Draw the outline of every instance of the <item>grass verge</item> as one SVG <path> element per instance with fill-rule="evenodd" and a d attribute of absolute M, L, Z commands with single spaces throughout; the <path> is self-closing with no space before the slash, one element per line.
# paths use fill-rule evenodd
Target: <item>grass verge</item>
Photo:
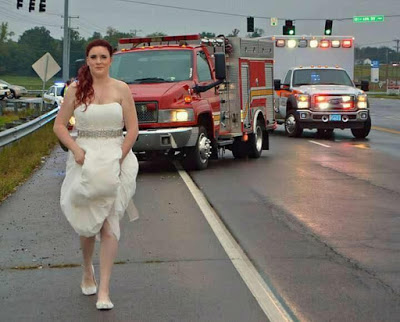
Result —
<path fill-rule="evenodd" d="M 36 112 L 38 112 L 34 109 L 21 109 L 17 113 L 10 111 L 5 111 L 0 117 L 0 127 L 1 127 L 6 123 L 13 122 L 11 121 L 17 120 L 20 118 L 27 117 L 32 115 Z"/>
<path fill-rule="evenodd" d="M 367 92 L 368 97 L 372 98 L 376 98 L 393 99 L 398 99 L 396 100 L 400 99 L 400 95 L 396 95 L 380 94 L 368 94 Z"/>
<path fill-rule="evenodd" d="M 42 90 L 43 86 L 43 81 L 38 77 L 40 76 L 23 76 L 5 75 L 1 75 L 0 79 L 3 79 L 11 84 L 23 86 L 28 90 Z M 45 90 L 46 89 L 52 85 L 53 85 L 56 78 L 52 78 L 46 82 Z"/>
<path fill-rule="evenodd" d="M 0 152 L 0 201 L 4 200 L 10 193 L 14 191 L 17 186 L 26 180 L 41 163 L 42 157 L 49 154 L 58 141 L 53 132 L 53 122 L 50 122 L 38 130 L 14 143 L 4 147 Z"/>
<path fill-rule="evenodd" d="M 19 119 L 19 116 L 9 113 L 11 114 L 7 114 L 0 116 L 0 127 L 7 123 L 14 121 Z"/>

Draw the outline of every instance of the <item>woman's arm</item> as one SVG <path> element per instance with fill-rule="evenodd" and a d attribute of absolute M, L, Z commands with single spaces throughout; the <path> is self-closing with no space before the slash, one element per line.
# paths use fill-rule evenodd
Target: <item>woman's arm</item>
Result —
<path fill-rule="evenodd" d="M 137 116 L 135 104 L 129 86 L 125 83 L 121 82 L 120 84 L 121 88 L 120 89 L 122 93 L 122 103 L 121 103 L 123 110 L 123 115 L 126 131 L 127 131 L 122 145 L 122 155 L 121 162 L 126 156 L 132 148 L 137 138 L 139 133 Z"/>
<path fill-rule="evenodd" d="M 74 107 L 76 89 L 76 85 L 77 84 L 73 83 L 68 90 L 65 95 L 64 100 L 58 113 L 54 123 L 53 130 L 56 135 L 61 142 L 74 154 L 75 160 L 78 164 L 83 164 L 84 160 L 84 152 L 78 145 L 70 135 L 67 126 L 68 122 L 70 118 L 73 114 L 75 106 Z"/>

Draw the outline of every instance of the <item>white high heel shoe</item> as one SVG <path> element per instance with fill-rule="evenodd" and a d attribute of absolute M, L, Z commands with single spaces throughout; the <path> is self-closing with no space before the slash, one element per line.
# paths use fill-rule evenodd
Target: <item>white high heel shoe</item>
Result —
<path fill-rule="evenodd" d="M 89 295 L 93 295 L 97 293 L 97 285 L 95 277 L 94 268 L 92 264 L 93 279 L 95 284 L 96 285 L 92 286 L 86 287 L 81 284 L 81 289 L 83 294 L 89 296 Z"/>
<path fill-rule="evenodd" d="M 97 309 L 100 310 L 111 310 L 114 306 L 112 302 L 110 301 L 97 301 L 96 306 Z"/>

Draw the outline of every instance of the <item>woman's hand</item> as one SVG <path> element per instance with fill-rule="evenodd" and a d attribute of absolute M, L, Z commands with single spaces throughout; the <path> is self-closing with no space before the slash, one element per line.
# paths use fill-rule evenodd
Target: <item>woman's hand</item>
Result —
<path fill-rule="evenodd" d="M 75 162 L 79 164 L 79 165 L 83 165 L 84 164 L 85 156 L 85 151 L 81 148 L 79 148 L 74 151 L 73 151 Z"/>

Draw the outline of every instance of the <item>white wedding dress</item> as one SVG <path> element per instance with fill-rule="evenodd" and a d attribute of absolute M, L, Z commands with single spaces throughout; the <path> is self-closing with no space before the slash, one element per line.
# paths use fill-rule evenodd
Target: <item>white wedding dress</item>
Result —
<path fill-rule="evenodd" d="M 97 235 L 106 219 L 108 221 L 115 236 L 119 241 L 120 235 L 119 221 L 126 212 L 129 216 L 131 221 L 138 219 L 138 212 L 132 201 L 136 188 L 136 178 L 138 171 L 138 163 L 135 155 L 130 151 L 120 166 L 120 160 L 122 153 L 121 147 L 124 137 L 115 133 L 121 132 L 124 125 L 122 107 L 118 102 L 106 104 L 90 104 L 85 111 L 85 105 L 78 106 L 74 112 L 76 123 L 76 129 L 86 135 L 78 136 L 76 142 L 85 152 L 85 160 L 83 165 L 77 164 L 70 150 L 66 166 L 66 175 L 61 188 L 61 195 L 60 200 L 61 208 L 67 219 L 77 233 L 82 236 L 89 237 Z"/>

